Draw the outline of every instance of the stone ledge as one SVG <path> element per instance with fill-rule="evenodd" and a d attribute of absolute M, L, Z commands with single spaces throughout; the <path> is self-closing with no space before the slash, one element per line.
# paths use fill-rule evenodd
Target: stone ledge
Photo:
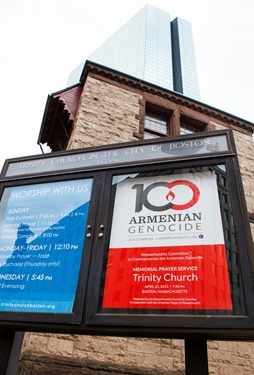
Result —
<path fill-rule="evenodd" d="M 149 368 L 124 365 L 110 364 L 110 363 L 95 361 L 83 360 L 85 361 L 71 360 L 63 357 L 49 356 L 51 355 L 44 356 L 24 355 L 20 361 L 18 375 L 94 375 L 118 375 L 122 374 L 127 375 L 184 375 L 184 372 L 178 372 L 166 371 L 153 368 L 154 369 Z"/>

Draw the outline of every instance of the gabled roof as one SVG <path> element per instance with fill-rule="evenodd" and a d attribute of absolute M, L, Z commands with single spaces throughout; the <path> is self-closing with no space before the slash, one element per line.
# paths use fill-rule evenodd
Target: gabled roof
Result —
<path fill-rule="evenodd" d="M 54 123 L 54 121 L 60 108 L 63 114 L 64 112 L 69 122 L 73 122 L 76 116 L 77 111 L 82 90 L 82 85 L 79 83 L 75 85 L 54 93 L 48 96 L 40 131 L 37 143 L 47 143 L 50 138 Z"/>

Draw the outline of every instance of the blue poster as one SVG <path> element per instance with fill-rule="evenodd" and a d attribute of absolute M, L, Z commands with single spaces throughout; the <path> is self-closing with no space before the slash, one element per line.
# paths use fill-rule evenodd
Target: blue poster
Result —
<path fill-rule="evenodd" d="M 72 312 L 80 269 L 80 264 L 82 256 L 92 184 L 92 179 L 75 180 L 10 187 L 5 188 L 0 204 L 0 311 L 9 311 L 67 313 Z"/>

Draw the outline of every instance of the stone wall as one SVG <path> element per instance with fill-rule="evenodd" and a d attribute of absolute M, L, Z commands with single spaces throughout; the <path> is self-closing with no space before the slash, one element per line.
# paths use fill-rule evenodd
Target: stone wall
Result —
<path fill-rule="evenodd" d="M 134 374 L 169 374 L 174 373 L 175 375 L 184 373 L 184 359 L 183 342 L 179 340 L 153 339 L 145 339 L 106 337 L 97 337 L 74 335 L 26 334 L 23 349 L 23 355 L 27 358 L 31 355 L 38 357 L 48 358 L 48 362 L 51 363 L 53 357 L 68 360 L 87 367 L 93 364 L 105 369 L 108 368 L 114 369 L 113 374 L 127 373 Z M 53 372 L 47 372 L 45 375 L 56 374 Z"/>
<path fill-rule="evenodd" d="M 139 129 L 139 122 L 138 118 L 139 112 L 139 100 L 141 96 L 124 89 L 115 86 L 106 82 L 96 80 L 92 77 L 88 77 L 85 87 L 83 91 L 80 104 L 71 137 L 68 145 L 68 149 L 74 149 L 92 146 L 96 146 L 115 143 L 131 141 L 135 140 L 134 133 L 137 133 Z"/>
<path fill-rule="evenodd" d="M 253 240 L 254 238 L 254 145 L 252 137 L 247 136 L 238 132 L 234 132 L 234 136 L 236 144 L 237 151 L 240 167 L 241 172 L 244 191 L 245 194 L 248 211 L 251 215 L 252 220 L 251 225 Z"/>
<path fill-rule="evenodd" d="M 107 374 L 166 375 L 181 375 L 185 374 L 184 365 L 184 344 L 182 340 L 122 338 L 110 337 L 98 337 L 71 335 L 31 334 L 27 333 L 25 337 L 21 365 L 19 375 L 53 375 L 76 374 L 103 375 Z M 209 375 L 254 375 L 254 344 L 241 342 L 208 341 Z"/>
<path fill-rule="evenodd" d="M 249 213 L 254 220 L 254 143 L 252 137 L 248 135 L 244 134 L 240 132 L 234 131 L 234 138 L 236 146 L 237 151 L 237 155 L 239 163 L 242 180 L 247 207 Z M 214 126 L 215 130 L 220 130 L 225 128 L 216 122 L 212 122 L 213 126 Z M 251 222 L 251 227 L 253 239 L 254 239 L 254 222 Z"/>

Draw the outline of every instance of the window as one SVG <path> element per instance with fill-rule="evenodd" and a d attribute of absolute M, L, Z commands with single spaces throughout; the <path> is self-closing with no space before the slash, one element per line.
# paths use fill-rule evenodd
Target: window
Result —
<path fill-rule="evenodd" d="M 173 111 L 168 109 L 163 108 L 147 102 L 146 105 L 145 111 L 144 132 L 144 139 L 147 139 L 160 137 L 167 136 L 171 134 L 171 126 L 170 121 Z"/>
<path fill-rule="evenodd" d="M 166 116 L 159 115 L 149 112 L 145 114 L 145 127 L 144 138 L 147 139 L 159 137 L 168 135 L 169 132 L 168 119 Z"/>
<path fill-rule="evenodd" d="M 199 132 L 201 132 L 205 130 L 206 124 L 194 118 L 189 117 L 185 115 L 181 114 L 180 117 L 180 135 L 189 134 Z"/>
<path fill-rule="evenodd" d="M 184 124 L 181 124 L 180 127 L 180 135 L 189 134 L 194 133 L 199 131 L 195 128 Z"/>
<path fill-rule="evenodd" d="M 147 102 L 146 104 L 144 118 L 144 139 L 149 139 L 168 136 L 172 135 L 182 135 L 205 131 L 206 129 L 207 123 L 203 122 L 198 119 L 191 117 L 181 113 L 177 110 L 173 116 L 174 111 L 169 109 L 163 108 Z"/>

